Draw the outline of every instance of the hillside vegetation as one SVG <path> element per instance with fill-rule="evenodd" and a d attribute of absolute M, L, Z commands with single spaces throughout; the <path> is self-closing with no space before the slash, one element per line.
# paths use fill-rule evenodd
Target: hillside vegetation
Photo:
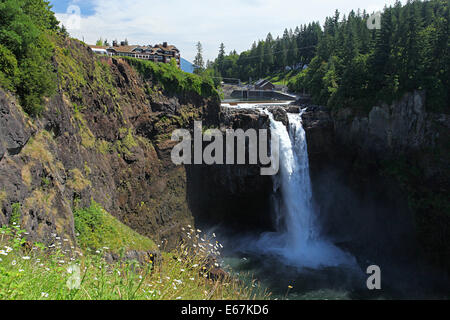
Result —
<path fill-rule="evenodd" d="M 96 56 L 82 41 L 70 38 L 64 28 L 60 28 L 47 0 L 0 0 L 0 165 L 0 299 L 247 299 L 267 296 L 253 284 L 246 284 L 231 277 L 213 278 L 211 270 L 220 266 L 210 258 L 219 255 L 219 244 L 213 239 L 208 240 L 193 227 L 193 218 L 187 204 L 186 175 L 183 167 L 174 167 L 166 153 L 170 148 L 171 132 L 177 128 L 189 128 L 191 122 L 209 112 L 213 117 L 218 108 L 218 94 L 210 79 L 184 73 L 173 65 L 157 64 L 129 59 Z M 79 272 L 80 278 L 72 277 Z"/>
<path fill-rule="evenodd" d="M 389 103 L 414 90 L 425 90 L 427 94 L 427 109 L 432 111 L 449 113 L 450 68 L 449 37 L 449 5 L 447 0 L 413 1 L 408 0 L 404 6 L 399 1 L 393 6 L 387 7 L 381 12 L 381 29 L 368 29 L 367 24 L 370 14 L 364 11 L 352 11 L 346 16 L 336 10 L 334 16 L 327 18 L 323 27 L 316 23 L 298 27 L 295 31 L 285 30 L 283 36 L 274 40 L 270 33 L 264 41 L 255 42 L 250 50 L 238 54 L 233 52 L 226 56 L 223 45 L 217 58 L 209 67 L 215 74 L 230 78 L 239 78 L 245 81 L 249 78 L 271 77 L 275 74 L 284 73 L 286 67 L 295 68 L 298 75 L 289 80 L 289 88 L 294 91 L 311 93 L 314 103 L 338 108 L 349 107 L 366 109 L 381 101 Z"/>
<path fill-rule="evenodd" d="M 47 246 L 41 243 L 29 244 L 26 239 L 26 232 L 17 225 L 0 227 L 0 300 L 173 300 L 177 299 L 190 300 L 221 299 L 264 299 L 270 296 L 255 282 L 245 285 L 233 277 L 226 277 L 214 282 L 208 273 L 215 266 L 208 263 L 208 254 L 212 251 L 220 250 L 220 245 L 212 239 L 199 242 L 194 246 L 183 243 L 179 245 L 178 249 L 162 255 L 149 253 L 145 261 L 123 259 L 123 253 L 118 255 L 119 260 L 107 262 L 104 256 L 118 251 L 108 246 L 117 242 L 111 238 L 116 237 L 124 240 L 122 245 L 140 247 L 139 243 L 147 247 L 153 247 L 150 239 L 137 235 L 112 217 L 107 215 L 99 205 L 95 204 L 81 215 L 75 215 L 78 220 L 78 229 L 82 232 L 79 236 L 82 245 L 88 244 L 84 241 L 93 234 L 84 228 L 87 218 L 96 228 L 96 246 L 81 250 L 74 247 L 67 248 L 67 240 L 54 236 L 53 243 Z M 187 226 L 186 236 L 197 238 L 199 232 Z M 93 221 L 100 215 L 105 218 L 105 224 Z M 114 229 L 104 230 L 112 225 Z M 89 246 L 94 243 L 89 239 Z"/>

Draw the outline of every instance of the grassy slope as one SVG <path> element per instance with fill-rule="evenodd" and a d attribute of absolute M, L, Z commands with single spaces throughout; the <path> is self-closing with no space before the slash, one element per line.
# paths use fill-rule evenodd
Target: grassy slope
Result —
<path fill-rule="evenodd" d="M 103 258 L 106 251 L 116 251 L 120 248 L 135 249 L 152 249 L 156 247 L 151 240 L 139 235 L 108 214 L 96 203 L 89 208 L 83 210 L 75 216 L 77 225 L 84 233 L 80 234 L 78 239 L 82 247 L 93 243 L 89 236 L 95 236 L 98 249 L 91 246 L 83 250 L 65 247 L 66 239 L 54 238 L 54 243 L 47 247 L 41 244 L 29 245 L 26 241 L 26 234 L 17 226 L 8 227 L 4 226 L 0 229 L 0 300 L 12 299 L 17 300 L 117 300 L 121 299 L 136 300 L 187 299 L 191 300 L 216 299 L 256 299 L 269 298 L 255 282 L 245 285 L 230 276 L 219 282 L 214 282 L 206 277 L 208 254 L 217 254 L 222 245 L 212 239 L 204 239 L 199 231 L 186 226 L 186 239 L 190 239 L 190 245 L 183 243 L 174 251 L 164 253 L 156 262 L 149 261 L 141 266 L 135 261 L 126 261 L 109 264 Z M 93 221 L 93 211 L 102 217 L 101 225 L 92 224 L 97 235 L 80 227 L 80 216 L 83 221 Z M 109 234 L 103 231 L 114 231 Z"/>
<path fill-rule="evenodd" d="M 290 71 L 287 71 L 274 74 L 268 77 L 267 79 L 276 85 L 285 85 L 287 86 L 290 80 L 292 80 L 298 73 L 298 71 L 294 70 Z"/>

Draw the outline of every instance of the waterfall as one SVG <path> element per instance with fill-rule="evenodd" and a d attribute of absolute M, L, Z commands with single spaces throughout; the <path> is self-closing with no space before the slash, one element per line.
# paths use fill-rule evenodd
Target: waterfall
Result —
<path fill-rule="evenodd" d="M 275 120 L 269 111 L 263 110 L 270 117 L 271 130 L 272 134 L 278 135 L 280 142 L 280 171 L 274 178 L 274 187 L 281 190 L 281 204 L 278 210 L 278 220 L 282 222 L 276 233 L 269 233 L 263 234 L 256 244 L 260 251 L 281 256 L 287 263 L 299 266 L 315 268 L 322 266 L 335 266 L 352 262 L 352 258 L 331 243 L 320 236 L 320 231 L 313 206 L 311 181 L 309 171 L 309 162 L 307 148 L 306 135 L 302 125 L 301 114 L 288 114 L 289 120 L 289 129 L 280 121 Z"/>

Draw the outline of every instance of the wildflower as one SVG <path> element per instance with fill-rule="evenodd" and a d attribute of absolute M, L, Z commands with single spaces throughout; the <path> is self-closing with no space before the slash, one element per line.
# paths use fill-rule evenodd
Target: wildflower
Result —
<path fill-rule="evenodd" d="M 11 247 L 5 246 L 6 252 L 8 253 L 12 251 L 13 249 Z"/>
<path fill-rule="evenodd" d="M 288 287 L 289 289 L 293 289 L 293 286 L 289 285 Z"/>
<path fill-rule="evenodd" d="M 8 256 L 7 255 L 9 254 L 3 250 L 0 250 L 0 255 Z"/>
<path fill-rule="evenodd" d="M 181 272 L 184 272 L 186 270 L 184 269 L 180 269 Z"/>
<path fill-rule="evenodd" d="M 25 260 L 30 260 L 30 257 L 28 256 L 23 256 L 22 259 Z"/>
<path fill-rule="evenodd" d="M 197 229 L 197 232 L 199 233 L 203 232 L 199 229 Z"/>
<path fill-rule="evenodd" d="M 103 247 L 104 250 L 109 250 L 109 247 Z"/>
<path fill-rule="evenodd" d="M 194 278 L 190 278 L 191 281 L 194 281 L 196 279 Z"/>
<path fill-rule="evenodd" d="M 24 270 L 23 269 L 19 269 L 19 272 L 23 272 Z"/>
<path fill-rule="evenodd" d="M 193 267 L 194 268 L 198 267 L 198 264 L 194 264 Z"/>
<path fill-rule="evenodd" d="M 41 292 L 41 297 L 43 297 L 47 298 L 49 295 L 49 294 L 45 292 Z"/>
<path fill-rule="evenodd" d="M 16 260 L 13 260 L 11 263 L 11 265 L 15 266 L 17 264 Z"/>
<path fill-rule="evenodd" d="M 186 225 L 189 227 L 187 228 L 192 228 L 191 225 Z"/>
<path fill-rule="evenodd" d="M 182 297 L 180 296 L 175 299 L 178 300 L 182 299 Z"/>

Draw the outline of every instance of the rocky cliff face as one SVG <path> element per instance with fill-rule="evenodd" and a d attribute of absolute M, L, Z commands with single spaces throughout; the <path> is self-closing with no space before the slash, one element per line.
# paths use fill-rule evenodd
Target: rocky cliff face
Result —
<path fill-rule="evenodd" d="M 229 227 L 240 232 L 258 229 L 271 229 L 273 225 L 271 219 L 271 199 L 273 187 L 271 176 L 260 176 L 261 165 L 229 165 L 198 166 L 188 166 L 188 175 L 189 202 L 196 217 L 202 225 Z M 226 129 L 241 129 L 245 131 L 249 129 L 269 129 L 270 125 L 268 117 L 257 110 L 251 109 L 232 109 L 224 108 L 219 115 L 219 128 L 225 137 Z M 285 112 L 283 116 L 287 118 Z"/>
<path fill-rule="evenodd" d="M 450 179 L 450 134 L 450 119 L 448 115 L 428 113 L 425 108 L 425 92 L 414 92 L 391 104 L 383 104 L 374 107 L 367 113 L 362 114 L 352 109 L 345 108 L 332 111 L 322 107 L 312 106 L 303 116 L 305 129 L 307 133 L 313 184 L 317 204 L 327 227 L 326 232 L 345 244 L 349 238 L 342 231 L 353 235 L 352 246 L 360 247 L 355 249 L 372 251 L 372 256 L 389 256 L 393 254 L 412 257 L 427 255 L 442 265 L 449 265 L 449 248 L 447 244 L 450 233 L 449 201 L 448 194 Z M 417 240 L 421 243 L 420 247 L 415 244 Z"/>
<path fill-rule="evenodd" d="M 174 143 L 170 141 L 172 130 L 182 127 L 190 128 L 195 119 L 217 119 L 219 104 L 218 98 L 205 99 L 194 93 L 187 93 L 182 96 L 163 93 L 158 84 L 143 80 L 126 61 L 97 57 L 85 46 L 74 40 L 67 40 L 63 50 L 59 48 L 54 60 L 58 71 L 59 92 L 46 102 L 45 111 L 39 119 L 31 119 L 25 115 L 12 95 L 0 89 L 0 224 L 8 223 L 14 214 L 20 213 L 19 223 L 30 233 L 30 240 L 50 241 L 53 233 L 74 243 L 73 208 L 88 206 L 92 200 L 100 203 L 106 210 L 137 231 L 156 240 L 165 238 L 175 241 L 182 225 L 194 222 L 187 201 L 186 169 L 172 165 L 169 152 Z"/>
<path fill-rule="evenodd" d="M 367 116 L 359 116 L 354 114 L 351 109 L 346 108 L 340 109 L 333 114 L 334 122 L 338 139 L 345 144 L 350 144 L 359 146 L 363 152 L 367 152 L 376 153 L 378 158 L 385 158 L 404 153 L 435 146 L 439 138 L 439 133 L 438 126 L 443 126 L 450 129 L 450 119 L 448 115 L 427 113 L 425 109 L 425 93 L 417 91 L 413 93 L 405 95 L 401 100 L 395 102 L 390 105 L 384 104 L 372 108 Z"/>

